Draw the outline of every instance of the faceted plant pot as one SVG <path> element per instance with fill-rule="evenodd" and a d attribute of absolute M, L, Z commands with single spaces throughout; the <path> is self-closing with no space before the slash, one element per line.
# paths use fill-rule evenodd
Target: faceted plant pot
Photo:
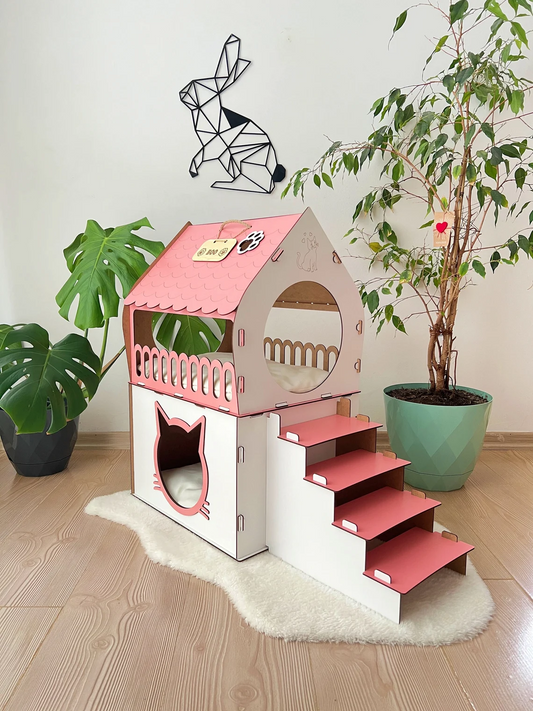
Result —
<path fill-rule="evenodd" d="M 30 477 L 35 477 L 51 475 L 62 471 L 67 467 L 77 439 L 79 418 L 69 421 L 66 426 L 55 434 L 47 435 L 46 431 L 50 425 L 51 413 L 48 412 L 46 429 L 42 432 L 33 434 L 17 434 L 15 425 L 11 419 L 4 411 L 0 409 L 0 436 L 7 455 L 19 475 Z"/>
<path fill-rule="evenodd" d="M 399 400 L 388 395 L 390 391 L 401 388 L 427 388 L 427 383 L 410 383 L 388 386 L 384 391 L 386 423 L 391 448 L 398 456 L 411 462 L 410 466 L 405 469 L 405 481 L 414 487 L 432 491 L 449 491 L 461 488 L 473 470 L 482 447 L 492 405 L 492 397 L 485 392 L 465 387 L 457 388 L 485 397 L 488 401 L 477 405 L 457 406 L 442 406 L 421 404 Z"/>

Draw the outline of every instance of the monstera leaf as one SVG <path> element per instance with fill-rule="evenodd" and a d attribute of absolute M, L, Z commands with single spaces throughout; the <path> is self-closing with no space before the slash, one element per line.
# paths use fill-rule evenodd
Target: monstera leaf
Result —
<path fill-rule="evenodd" d="M 10 332 L 11 333 L 14 329 L 15 327 L 10 325 L 4 324 L 0 324 L 0 348 L 1 350 L 4 346 L 4 342 Z"/>
<path fill-rule="evenodd" d="M 15 326 L 11 325 L 4 324 L 0 324 L 0 352 L 4 347 L 4 343 L 7 337 L 15 328 Z M 10 367 L 12 363 L 9 363 L 4 366 L 0 368 L 0 373 Z M 16 345 L 19 346 L 21 345 L 19 341 L 18 343 L 12 345 L 12 347 Z"/>
<path fill-rule="evenodd" d="M 96 221 L 88 220 L 85 232 L 77 236 L 70 246 L 65 249 L 64 253 L 71 276 L 56 296 L 57 304 L 61 307 L 59 312 L 67 321 L 74 300 L 79 296 L 79 301 L 74 321 L 75 325 L 81 329 L 98 328 L 104 325 L 104 321 L 117 315 L 120 297 L 117 291 L 116 278 L 120 281 L 123 298 L 127 295 L 137 280 L 149 266 L 142 251 L 158 256 L 164 248 L 163 243 L 145 239 L 132 233 L 144 226 L 152 229 L 147 217 L 135 222 L 121 227 L 103 229 Z"/>
<path fill-rule="evenodd" d="M 189 356 L 214 351 L 219 347 L 225 328 L 225 321 L 220 319 L 210 319 L 192 316 L 169 314 L 157 314 L 153 316 L 152 324 L 155 340 L 163 347 L 169 351 L 173 350 L 177 353 L 184 353 Z M 216 323 L 221 333 L 221 338 L 213 331 L 212 322 Z M 176 334 L 178 324 L 179 328 Z"/>
<path fill-rule="evenodd" d="M 47 409 L 51 408 L 52 417 L 48 435 L 65 427 L 67 421 L 65 405 L 70 419 L 75 419 L 87 406 L 87 400 L 94 396 L 100 381 L 101 363 L 87 339 L 77 334 L 69 334 L 55 345 L 51 345 L 48 332 L 37 324 L 27 324 L 10 330 L 5 337 L 0 352 L 0 406 L 16 424 L 19 433 L 42 432 L 46 425 Z"/>

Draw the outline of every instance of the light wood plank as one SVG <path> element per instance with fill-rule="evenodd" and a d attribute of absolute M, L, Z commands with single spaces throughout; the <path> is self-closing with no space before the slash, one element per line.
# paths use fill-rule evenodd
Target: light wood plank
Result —
<path fill-rule="evenodd" d="M 366 711 L 458 711 L 474 711 L 452 671 L 441 649 L 368 645 L 338 645 L 316 644 L 310 646 L 310 655 L 320 711 L 353 711 L 357 708 Z"/>
<path fill-rule="evenodd" d="M 533 548 L 531 544 L 531 533 L 533 490 L 533 479 L 509 466 L 514 454 L 501 452 L 501 465 L 496 472 L 484 462 L 486 457 L 493 457 L 495 453 L 483 453 L 473 473 L 463 488 L 455 492 L 439 492 L 438 497 L 442 501 L 444 512 L 454 510 L 453 516 L 464 521 L 510 574 L 529 594 L 533 596 Z M 460 529 L 453 532 L 463 535 L 463 525 Z M 464 538 L 469 539 L 466 531 Z"/>
<path fill-rule="evenodd" d="M 60 608 L 0 608 L 0 709 L 7 702 L 50 628 L 60 612 Z"/>
<path fill-rule="evenodd" d="M 129 462 L 128 452 L 106 452 L 92 453 L 87 451 L 76 453 L 67 472 L 56 475 L 60 484 L 44 497 L 37 508 L 29 513 L 0 544 L 0 606 L 53 606 L 64 605 L 110 524 L 84 514 L 83 509 L 94 496 L 109 493 L 121 489 L 128 480 Z M 46 492 L 47 481 L 40 484 Z"/>
<path fill-rule="evenodd" d="M 139 545 L 137 536 L 127 529 L 114 524 L 109 530 L 33 662 L 6 706 L 6 710 L 58 711 L 124 709 L 131 711 L 165 708 L 160 702 L 168 686 L 175 683 L 176 670 L 172 668 L 172 660 L 189 580 L 188 576 L 150 562 Z"/>
<path fill-rule="evenodd" d="M 244 707 L 248 711 L 271 709 L 294 711 L 316 708 L 313 679 L 311 674 L 308 645 L 300 643 L 288 643 L 282 640 L 265 637 L 248 626 L 240 617 L 222 590 L 201 580 L 191 578 L 182 624 L 176 643 L 173 665 L 177 675 L 164 700 L 163 708 L 217 709 L 228 711 Z"/>
<path fill-rule="evenodd" d="M 64 475 L 60 474 L 44 477 L 23 477 L 17 474 L 10 463 L 4 472 L 0 472 L 0 539 L 8 535 L 40 506 L 45 498 L 64 481 Z"/>
<path fill-rule="evenodd" d="M 69 474 L 52 486 L 55 476 L 41 480 L 13 479 L 5 483 L 5 458 L 0 453 L 0 495 L 8 493 L 11 504 L 1 510 L 19 523 L 0 538 L 0 592 L 13 605 L 55 600 L 66 607 L 48 627 L 24 607 L 10 608 L 6 614 L 22 612 L 19 630 L 29 642 L 26 648 L 11 645 L 0 624 L 0 646 L 5 638 L 7 651 L 0 658 L 14 673 L 3 673 L 10 696 L 6 709 L 40 711 L 182 709 L 337 711 L 357 709 L 391 711 L 491 711 L 525 709 L 531 705 L 532 657 L 528 635 L 533 615 L 530 599 L 514 580 L 488 581 L 497 605 L 496 621 L 474 641 L 441 649 L 293 643 L 267 638 L 248 627 L 235 611 L 224 592 L 212 585 L 149 562 L 132 531 L 81 512 L 87 500 L 96 495 L 128 487 L 128 452 L 76 450 Z M 471 479 L 463 490 L 436 495 L 443 501 L 438 519 L 478 547 L 475 564 L 486 578 L 514 575 L 527 581 L 527 568 L 533 568 L 528 521 L 532 520 L 533 451 L 485 452 Z M 28 500 L 38 502 L 41 487 L 41 504 L 26 510 L 24 490 Z M 36 569 L 27 563 L 39 557 Z M 29 539 L 15 537 L 29 532 Z"/>
<path fill-rule="evenodd" d="M 489 581 L 488 585 L 496 604 L 496 614 L 487 631 L 475 639 L 466 643 L 442 648 L 471 701 L 476 711 L 524 711 L 533 707 L 533 649 L 531 631 L 533 627 L 533 603 L 514 581 Z"/>

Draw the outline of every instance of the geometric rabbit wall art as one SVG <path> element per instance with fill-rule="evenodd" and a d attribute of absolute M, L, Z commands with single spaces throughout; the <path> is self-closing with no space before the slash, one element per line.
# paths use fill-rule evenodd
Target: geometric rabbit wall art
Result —
<path fill-rule="evenodd" d="M 202 146 L 191 162 L 189 170 L 191 177 L 196 177 L 202 164 L 208 161 L 219 161 L 231 180 L 217 180 L 210 187 L 248 192 L 271 193 L 276 183 L 282 181 L 286 174 L 285 168 L 277 162 L 276 152 L 266 132 L 250 119 L 222 105 L 222 93 L 235 83 L 251 62 L 240 57 L 240 39 L 232 34 L 224 45 L 214 77 L 193 80 L 179 93 L 180 99 L 191 111 L 194 129 Z"/>

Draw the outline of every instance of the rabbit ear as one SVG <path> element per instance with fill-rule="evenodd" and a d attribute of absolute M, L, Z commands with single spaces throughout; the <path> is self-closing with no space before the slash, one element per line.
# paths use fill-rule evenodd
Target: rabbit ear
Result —
<path fill-rule="evenodd" d="M 250 63 L 250 60 L 245 60 L 240 58 L 240 39 L 234 35 L 230 35 L 223 48 L 217 67 L 215 77 L 218 90 L 221 91 L 235 82 L 237 78 L 241 75 Z"/>

